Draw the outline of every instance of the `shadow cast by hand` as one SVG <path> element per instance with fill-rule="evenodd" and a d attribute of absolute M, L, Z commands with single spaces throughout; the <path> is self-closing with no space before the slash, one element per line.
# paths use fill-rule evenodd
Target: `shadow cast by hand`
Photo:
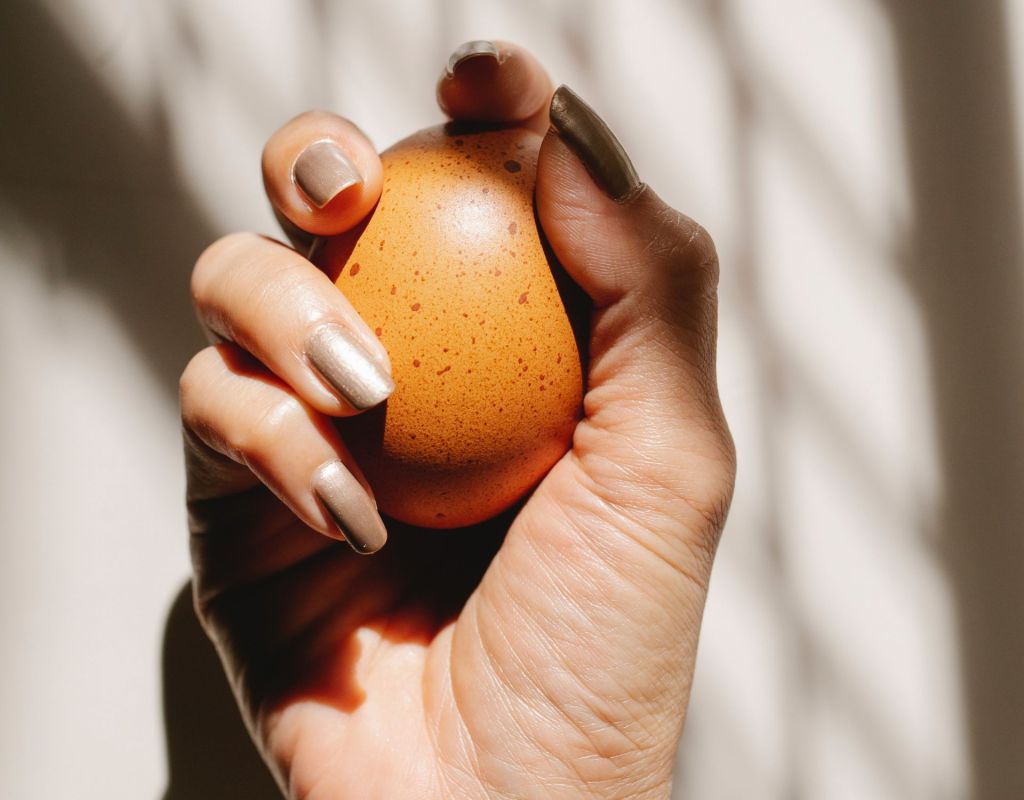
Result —
<path fill-rule="evenodd" d="M 351 553 L 345 544 L 330 543 L 299 563 L 301 593 L 313 597 L 336 590 L 339 570 L 331 568 L 332 561 L 348 574 L 336 603 L 353 608 L 354 613 L 339 612 L 322 659 L 281 660 L 280 667 L 259 690 L 273 696 L 272 705 L 311 700 L 347 712 L 355 711 L 367 697 L 354 672 L 360 651 L 356 629 L 370 629 L 390 643 L 429 643 L 441 629 L 455 619 L 487 570 L 521 504 L 498 517 L 471 528 L 443 531 L 419 529 L 388 519 L 389 543 L 381 552 L 369 558 Z M 164 800 L 188 800 L 201 797 L 279 800 L 280 793 L 247 732 L 218 655 L 198 621 L 192 603 L 192 588 L 190 583 L 181 589 L 166 620 L 163 655 L 164 706 L 170 778 Z M 264 626 L 266 608 L 281 600 L 280 594 L 246 607 L 253 598 L 244 592 L 230 601 L 229 615 L 250 615 L 253 627 L 232 643 L 244 645 L 246 636 Z M 373 601 L 362 607 L 359 601 L 376 593 L 378 584 L 388 589 L 379 596 L 388 602 L 382 607 Z M 295 664 L 301 664 L 306 674 L 294 674 Z"/>
<path fill-rule="evenodd" d="M 178 594 L 170 610 L 165 629 L 162 660 L 164 720 L 166 731 L 169 778 L 164 800 L 195 800 L 199 798 L 218 798 L 225 800 L 280 800 L 281 793 L 261 759 L 246 730 L 215 650 L 201 627 L 193 609 L 191 584 L 186 584 Z"/>

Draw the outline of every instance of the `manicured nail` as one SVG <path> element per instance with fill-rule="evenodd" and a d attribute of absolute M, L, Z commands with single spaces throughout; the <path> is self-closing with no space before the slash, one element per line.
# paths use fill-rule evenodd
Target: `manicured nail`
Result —
<path fill-rule="evenodd" d="M 387 531 L 373 500 L 362 485 L 340 461 L 331 461 L 321 466 L 314 475 L 313 491 L 354 551 L 365 555 L 377 552 L 387 542 Z"/>
<path fill-rule="evenodd" d="M 364 410 L 377 405 L 389 397 L 395 388 L 394 382 L 379 360 L 372 355 L 351 331 L 339 324 L 324 324 L 315 330 L 306 342 L 305 352 L 310 362 L 325 380 L 357 410 Z"/>
<path fill-rule="evenodd" d="M 318 208 L 323 208 L 343 190 L 362 182 L 362 177 L 355 166 L 335 142 L 328 140 L 322 140 L 310 144 L 300 153 L 293 166 L 293 175 L 296 183 L 307 198 Z"/>
<path fill-rule="evenodd" d="M 563 85 L 556 90 L 550 104 L 550 120 L 562 139 L 582 162 L 591 176 L 607 195 L 617 201 L 625 200 L 643 185 L 632 163 L 621 144 L 601 118 L 572 90 Z"/>
<path fill-rule="evenodd" d="M 446 71 L 447 77 L 452 77 L 460 65 L 471 59 L 484 56 L 490 57 L 499 62 L 499 52 L 494 42 L 483 40 L 475 40 L 464 43 L 455 49 L 448 60 Z"/>

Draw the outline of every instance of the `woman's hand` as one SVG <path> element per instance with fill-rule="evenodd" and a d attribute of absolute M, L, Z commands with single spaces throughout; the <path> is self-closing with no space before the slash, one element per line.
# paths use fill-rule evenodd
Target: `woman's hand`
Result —
<path fill-rule="evenodd" d="M 181 380 L 197 610 L 223 661 L 254 739 L 289 796 L 297 798 L 665 798 L 686 707 L 712 560 L 735 479 L 733 447 L 717 396 L 715 369 L 717 260 L 705 230 L 667 206 L 643 184 L 603 123 L 568 90 L 553 93 L 547 77 L 530 55 L 507 43 L 475 43 L 457 51 L 437 87 L 441 108 L 458 119 L 526 124 L 543 134 L 536 198 L 540 223 L 561 264 L 594 301 L 584 413 L 568 452 L 520 509 L 473 529 L 450 532 L 417 531 L 381 521 L 366 485 L 330 420 L 382 402 L 393 388 L 383 347 L 332 283 L 296 251 L 254 234 L 234 234 L 210 246 L 196 264 L 192 288 L 200 318 L 219 343 L 196 355 Z M 382 186 L 381 162 L 361 132 L 348 121 L 318 111 L 298 117 L 274 135 L 264 151 L 263 170 L 270 199 L 294 244 L 353 227 L 373 208 Z"/>

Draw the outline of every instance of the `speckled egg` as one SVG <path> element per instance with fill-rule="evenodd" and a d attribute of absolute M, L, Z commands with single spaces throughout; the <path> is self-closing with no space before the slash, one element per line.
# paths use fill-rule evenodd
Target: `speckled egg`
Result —
<path fill-rule="evenodd" d="M 444 126 L 423 130 L 383 152 L 384 186 L 380 202 L 366 223 L 350 233 L 322 241 L 315 258 L 385 344 L 392 362 L 396 390 L 383 406 L 338 424 L 374 490 L 381 512 L 419 527 L 449 528 L 475 524 L 504 511 L 529 492 L 567 450 L 581 411 L 583 380 L 581 336 L 586 325 L 586 302 L 545 248 L 535 220 L 533 194 L 540 137 L 527 130 L 470 131 Z"/>

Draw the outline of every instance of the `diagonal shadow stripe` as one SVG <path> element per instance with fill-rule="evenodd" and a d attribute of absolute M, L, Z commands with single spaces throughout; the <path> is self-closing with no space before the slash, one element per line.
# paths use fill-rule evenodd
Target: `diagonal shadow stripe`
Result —
<path fill-rule="evenodd" d="M 130 119 L 77 51 L 38 4 L 17 1 L 0 4 L 0 73 L 7 77 L 0 82 L 0 198 L 46 247 L 47 262 L 40 265 L 53 289 L 74 288 L 92 293 L 106 304 L 125 330 L 171 403 L 176 401 L 177 377 L 190 355 L 203 345 L 188 297 L 188 275 L 197 254 L 215 235 L 176 174 L 162 109 L 155 105 L 145 127 Z"/>
<path fill-rule="evenodd" d="M 1024 331 L 1024 245 L 1021 233 L 1022 209 L 1004 5 L 960 0 L 940 4 L 887 0 L 880 4 L 890 13 L 897 44 L 915 220 L 911 249 L 914 266 L 908 277 L 918 296 L 931 347 L 931 367 L 945 494 L 939 517 L 939 536 L 958 612 L 962 677 L 975 799 L 1024 797 L 1024 688 L 1019 677 L 1024 660 Z"/>
<path fill-rule="evenodd" d="M 0 202 L 45 245 L 46 261 L 36 265 L 54 292 L 70 289 L 90 293 L 105 304 L 136 346 L 149 374 L 138 376 L 162 386 L 169 408 L 177 401 L 177 379 L 189 356 L 204 345 L 188 297 L 188 276 L 197 254 L 216 236 L 175 170 L 163 109 L 155 104 L 145 125 L 130 119 L 85 60 L 38 4 L 16 0 L 0 4 L 0 133 Z M 169 763 L 168 800 L 204 797 L 274 799 L 281 796 L 247 735 L 215 654 L 194 616 L 187 586 L 171 608 L 164 632 L 163 670 L 164 712 Z"/>

